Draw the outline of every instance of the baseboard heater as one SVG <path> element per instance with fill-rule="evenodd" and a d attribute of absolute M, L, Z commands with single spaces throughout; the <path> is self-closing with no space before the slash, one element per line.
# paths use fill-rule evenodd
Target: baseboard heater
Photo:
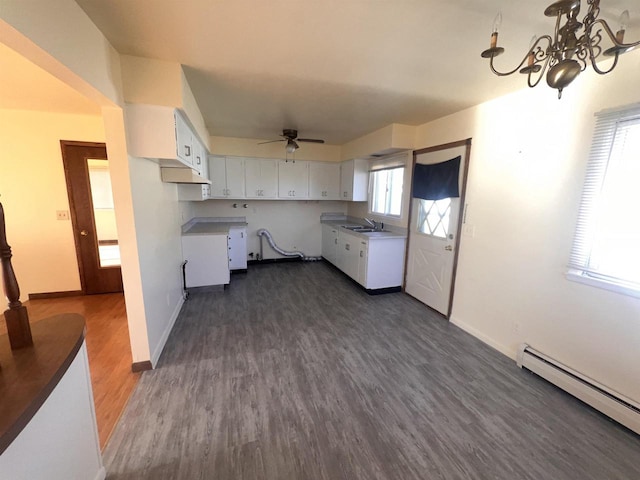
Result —
<path fill-rule="evenodd" d="M 567 392 L 638 434 L 640 434 L 640 405 L 618 393 L 538 351 L 526 344 L 522 344 L 518 349 L 517 358 L 517 365 L 534 373 Z"/>

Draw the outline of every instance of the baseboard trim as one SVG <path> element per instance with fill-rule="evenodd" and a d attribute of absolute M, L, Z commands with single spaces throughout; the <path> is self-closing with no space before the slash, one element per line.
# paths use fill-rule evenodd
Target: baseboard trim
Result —
<path fill-rule="evenodd" d="M 152 368 L 155 368 L 158 362 L 169 336 L 178 317 L 182 307 L 184 303 L 184 297 L 181 295 L 178 302 L 175 307 L 168 324 L 164 331 L 160 340 L 152 355 L 151 360 Z"/>
<path fill-rule="evenodd" d="M 516 359 L 517 353 L 515 349 L 511 349 L 495 341 L 477 329 L 462 321 L 458 318 L 454 316 L 450 316 L 450 322 L 458 327 L 481 341 L 492 348 L 515 361 Z"/>
<path fill-rule="evenodd" d="M 249 265 L 253 265 L 268 264 L 277 263 L 300 262 L 304 260 L 300 257 L 287 257 L 283 258 L 277 258 L 257 260 L 250 260 L 246 263 Z"/>
<path fill-rule="evenodd" d="M 153 365 L 152 365 L 151 361 L 147 360 L 148 361 L 136 362 L 132 363 L 132 367 L 131 368 L 133 373 L 136 373 L 153 369 Z"/>
<path fill-rule="evenodd" d="M 38 293 L 28 293 L 28 299 L 31 300 L 49 299 L 58 298 L 70 297 L 77 296 L 83 296 L 85 293 L 81 290 L 77 290 L 73 291 L 48 292 Z"/>

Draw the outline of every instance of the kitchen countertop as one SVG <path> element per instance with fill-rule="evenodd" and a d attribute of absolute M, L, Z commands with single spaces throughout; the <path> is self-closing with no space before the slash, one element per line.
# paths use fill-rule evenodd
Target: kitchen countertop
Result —
<path fill-rule="evenodd" d="M 327 220 L 321 221 L 321 223 L 333 226 L 347 233 L 352 234 L 358 237 L 370 240 L 376 239 L 390 239 L 407 238 L 406 233 L 392 230 L 390 228 L 386 228 L 382 231 L 370 232 L 357 232 L 343 227 L 346 225 L 356 225 L 369 226 L 361 220 L 347 219 L 349 220 Z"/>
<path fill-rule="evenodd" d="M 228 235 L 230 227 L 245 227 L 247 224 L 245 217 L 195 217 L 182 226 L 182 235 Z"/>

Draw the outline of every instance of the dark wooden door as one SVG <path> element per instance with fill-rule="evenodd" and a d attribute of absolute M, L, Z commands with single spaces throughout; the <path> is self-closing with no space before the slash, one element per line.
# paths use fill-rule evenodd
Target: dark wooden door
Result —
<path fill-rule="evenodd" d="M 107 236 L 116 238 L 99 238 L 96 222 L 95 212 L 104 213 L 110 209 L 100 205 L 98 210 L 94 210 L 94 198 L 98 198 L 101 203 L 109 202 L 110 193 L 110 181 L 107 182 L 108 192 L 101 191 L 99 195 L 92 194 L 92 182 L 89 175 L 90 163 L 103 163 L 108 177 L 106 146 L 104 144 L 66 141 L 61 141 L 62 155 L 71 210 L 71 215 L 82 289 L 85 294 L 98 294 L 124 291 L 123 287 L 116 233 Z M 117 254 L 106 255 L 108 249 Z"/>

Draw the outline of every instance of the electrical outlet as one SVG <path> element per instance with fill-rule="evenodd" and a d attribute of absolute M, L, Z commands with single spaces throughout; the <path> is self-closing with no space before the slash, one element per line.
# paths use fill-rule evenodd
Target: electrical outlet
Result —
<path fill-rule="evenodd" d="M 56 212 L 56 216 L 57 220 L 69 220 L 69 211 L 65 210 L 59 211 L 61 210 L 57 211 Z"/>

